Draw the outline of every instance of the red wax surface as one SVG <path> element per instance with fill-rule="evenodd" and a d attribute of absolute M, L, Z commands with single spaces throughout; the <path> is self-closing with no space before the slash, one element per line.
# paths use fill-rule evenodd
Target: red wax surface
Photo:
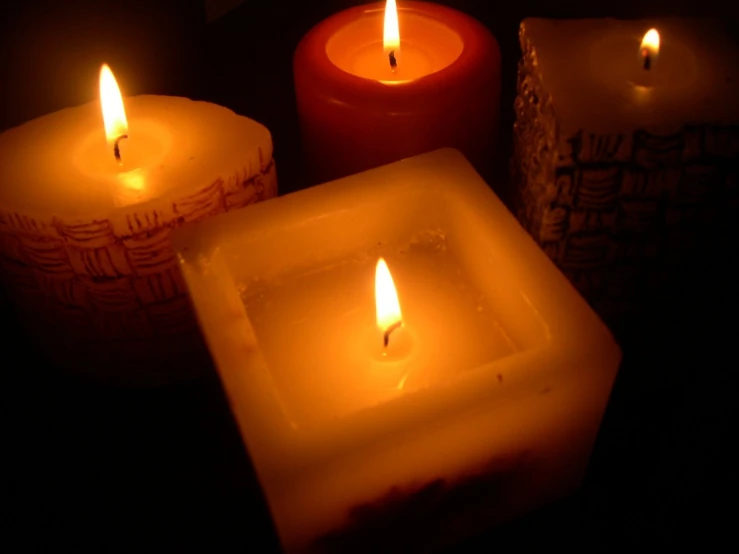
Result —
<path fill-rule="evenodd" d="M 398 4 L 401 43 L 396 71 L 392 71 L 382 44 L 384 3 L 360 6 L 340 12 L 318 24 L 301 41 L 294 56 L 294 76 L 306 167 L 311 185 L 327 181 L 442 147 L 458 148 L 484 177 L 489 175 L 496 156 L 500 95 L 500 51 L 496 39 L 482 24 L 463 13 L 441 5 L 401 0 Z M 387 77 L 381 77 L 387 62 Z"/>

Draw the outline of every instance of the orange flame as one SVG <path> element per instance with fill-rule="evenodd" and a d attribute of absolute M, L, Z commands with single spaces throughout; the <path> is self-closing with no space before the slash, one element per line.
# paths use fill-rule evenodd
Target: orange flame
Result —
<path fill-rule="evenodd" d="M 384 22 L 383 45 L 385 52 L 394 51 L 398 52 L 400 48 L 400 41 L 398 17 L 396 2 L 395 0 L 386 0 L 386 3 L 384 15 Z"/>
<path fill-rule="evenodd" d="M 380 258 L 376 266 L 375 285 L 375 297 L 377 325 L 382 332 L 387 332 L 391 327 L 400 325 L 402 322 L 402 316 L 396 289 L 388 267 L 384 259 Z"/>
<path fill-rule="evenodd" d="M 100 91 L 100 98 L 106 137 L 109 142 L 113 142 L 128 133 L 128 126 L 121 93 L 114 76 L 108 65 L 104 64 L 101 68 L 99 81 Z"/>

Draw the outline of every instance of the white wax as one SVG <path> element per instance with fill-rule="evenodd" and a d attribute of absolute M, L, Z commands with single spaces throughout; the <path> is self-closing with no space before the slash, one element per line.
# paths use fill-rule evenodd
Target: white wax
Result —
<path fill-rule="evenodd" d="M 0 135 L 0 275 L 37 345 L 55 364 L 104 380 L 140 384 L 177 380 L 197 349 L 204 350 L 169 239 L 171 229 L 277 195 L 277 186 L 270 133 L 263 125 L 217 105 L 175 97 L 143 96 L 124 98 L 130 137 L 120 143 L 122 162 L 119 166 L 106 139 L 99 101 L 64 110 L 36 119 Z"/>
<path fill-rule="evenodd" d="M 231 110 L 214 104 L 167 96 L 137 96 L 124 99 L 129 126 L 129 138 L 120 142 L 122 165 L 117 164 L 105 136 L 99 101 L 55 112 L 0 134 L 0 207 L 38 214 L 80 216 L 108 211 L 117 206 L 156 199 L 208 183 L 226 168 L 251 167 L 257 172 L 271 160 L 271 138 L 267 129 L 255 121 L 235 115 Z M 265 145 L 252 148 L 245 145 Z"/>
<path fill-rule="evenodd" d="M 199 320 L 269 504 L 284 552 L 321 552 L 321 540 L 355 527 L 355 515 L 374 512 L 388 531 L 382 542 L 409 531 L 413 544 L 429 543 L 436 546 L 559 497 L 575 488 L 582 477 L 620 359 L 620 351 L 603 324 L 459 153 L 443 149 L 247 208 L 242 216 L 229 215 L 180 229 L 173 238 Z M 411 340 L 388 367 L 377 359 L 372 288 L 375 266 L 381 255 L 389 264 Z M 403 529 L 416 507 L 394 512 L 394 507 L 428 485 L 440 493 L 433 500 L 436 519 L 430 528 Z M 492 486 L 478 490 L 480 496 L 460 506 L 456 492 L 474 477 Z M 410 370 L 405 390 L 397 391 L 397 383 Z M 355 536 L 356 543 L 341 550 L 357 551 L 363 542 Z"/>
<path fill-rule="evenodd" d="M 522 24 L 531 44 L 535 45 L 537 64 L 544 86 L 551 96 L 564 135 L 570 136 L 581 129 L 603 134 L 649 128 L 670 130 L 690 122 L 720 122 L 739 117 L 739 75 L 737 47 L 709 20 L 670 18 L 657 18 L 648 20 L 576 19 L 563 21 L 528 17 Z M 660 52 L 649 71 L 644 70 L 639 50 L 642 38 L 649 28 L 656 28 L 660 35 Z"/>

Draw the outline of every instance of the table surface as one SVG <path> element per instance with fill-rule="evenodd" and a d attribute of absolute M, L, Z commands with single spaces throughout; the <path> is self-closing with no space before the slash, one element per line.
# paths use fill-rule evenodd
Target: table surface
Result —
<path fill-rule="evenodd" d="M 212 370 L 197 381 L 159 389 L 121 389 L 72 378 L 45 366 L 16 325 L 2 296 L 2 396 L 6 424 L 3 435 L 5 526 L 17 534 L 11 543 L 23 551 L 52 547 L 81 551 L 176 550 L 274 552 L 279 551 L 266 507 L 219 383 Z M 705 266 L 688 284 L 653 300 L 642 316 L 615 329 L 625 354 L 583 487 L 574 496 L 454 548 L 462 552 L 516 551 L 547 547 L 598 548 L 623 540 L 633 543 L 652 538 L 665 542 L 682 541 L 689 535 L 717 539 L 728 526 L 728 510 L 723 515 L 719 503 L 730 481 L 728 464 L 734 396 L 730 377 L 736 369 L 736 275 L 716 260 L 716 267 Z M 296 41 L 317 21 L 352 2 L 323 1 L 311 10 L 304 7 L 286 18 L 277 6 L 254 7 L 250 1 L 209 26 L 204 34 L 195 96 L 225 105 L 265 123 L 273 131 L 281 193 L 301 189 L 300 151 L 290 65 Z M 490 26 L 502 44 L 504 82 L 502 128 L 509 148 L 515 66 L 517 21 L 527 14 L 553 15 L 541 7 L 527 11 L 526 3 L 498 18 L 484 1 L 455 3 Z M 557 15 L 606 15 L 592 10 Z M 279 24 L 280 33 L 265 32 Z"/>

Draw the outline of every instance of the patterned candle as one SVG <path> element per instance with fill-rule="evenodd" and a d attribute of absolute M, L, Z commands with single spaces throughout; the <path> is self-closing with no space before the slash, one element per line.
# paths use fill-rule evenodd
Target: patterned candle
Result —
<path fill-rule="evenodd" d="M 205 353 L 169 240 L 171 229 L 277 195 L 270 133 L 264 126 L 216 105 L 176 97 L 140 96 L 125 99 L 125 111 L 116 125 L 104 127 L 99 102 L 46 115 L 0 135 L 0 265 L 7 289 L 34 339 L 56 364 L 103 379 L 131 383 L 152 383 L 182 376 L 188 362 Z"/>
<path fill-rule="evenodd" d="M 647 21 L 526 19 L 520 30 L 523 57 L 519 67 L 513 170 L 519 200 L 518 217 L 525 227 L 604 317 L 632 314 L 642 299 L 664 285 L 678 267 L 684 268 L 706 251 L 723 252 L 732 236 L 725 226 L 739 210 L 739 176 L 736 169 L 739 158 L 739 81 L 737 49 L 716 21 L 669 18 Z"/>

